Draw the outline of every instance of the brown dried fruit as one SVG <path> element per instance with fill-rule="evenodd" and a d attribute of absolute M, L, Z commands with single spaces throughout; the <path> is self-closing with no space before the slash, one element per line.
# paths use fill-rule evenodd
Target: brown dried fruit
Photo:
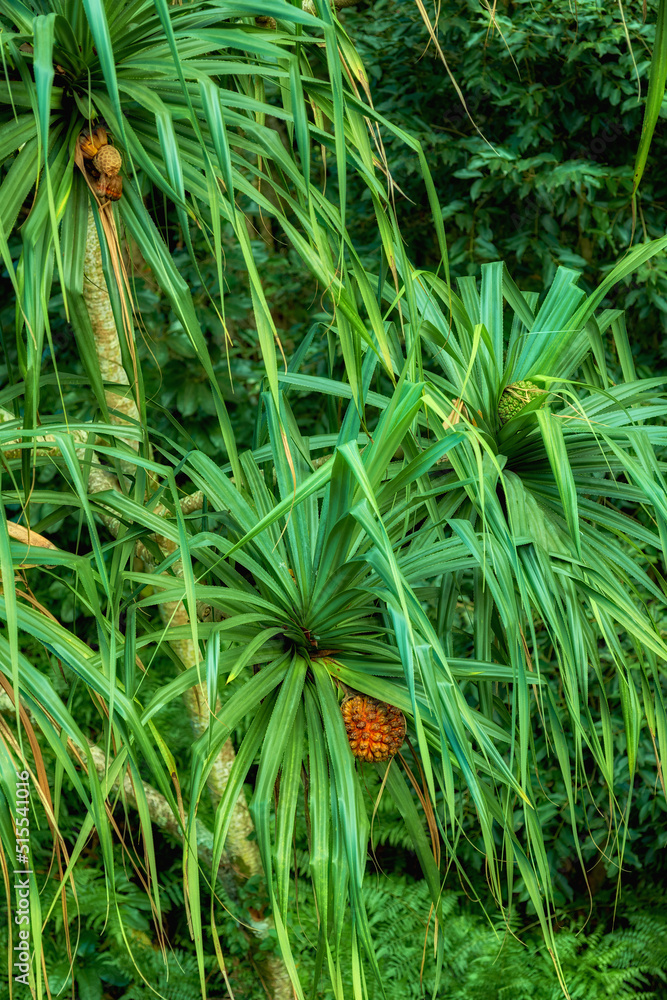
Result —
<path fill-rule="evenodd" d="M 110 201 L 118 201 L 122 195 L 122 178 L 117 175 L 107 178 L 106 195 Z"/>
<path fill-rule="evenodd" d="M 100 173 L 113 177 L 119 173 L 122 165 L 122 159 L 120 153 L 114 146 L 104 144 L 93 158 L 93 165 Z"/>
<path fill-rule="evenodd" d="M 106 198 L 109 181 L 112 179 L 107 175 L 102 172 L 97 179 L 95 185 L 95 191 L 100 198 Z"/>
<path fill-rule="evenodd" d="M 341 707 L 345 727 L 352 752 L 357 758 L 370 762 L 385 761 L 391 759 L 399 750 L 405 738 L 406 727 L 403 713 L 396 707 L 363 695 L 355 695 L 345 700 Z"/>

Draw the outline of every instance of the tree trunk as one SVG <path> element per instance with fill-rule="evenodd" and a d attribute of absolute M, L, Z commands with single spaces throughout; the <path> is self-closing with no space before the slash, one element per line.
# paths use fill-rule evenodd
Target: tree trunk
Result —
<path fill-rule="evenodd" d="M 110 410 L 112 423 L 121 424 L 126 422 L 122 415 L 129 417 L 136 427 L 140 420 L 138 408 L 129 388 L 129 379 L 123 366 L 120 342 L 102 265 L 101 249 L 92 209 L 89 209 L 84 264 L 83 296 L 93 328 L 97 357 L 103 381 L 128 386 L 127 392 L 123 393 L 109 389 L 105 391 L 106 402 Z M 127 442 L 134 450 L 138 450 L 138 441 Z"/>

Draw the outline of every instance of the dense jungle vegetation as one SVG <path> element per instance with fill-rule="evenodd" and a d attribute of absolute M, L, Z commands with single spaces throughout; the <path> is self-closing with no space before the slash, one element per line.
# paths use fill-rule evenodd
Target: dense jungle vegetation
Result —
<path fill-rule="evenodd" d="M 320 998 L 386 1000 L 630 1000 L 667 997 L 667 803 L 664 790 L 667 512 L 667 375 L 667 104 L 663 101 L 633 213 L 632 186 L 660 5 L 502 1 L 490 11 L 473 0 L 437 4 L 437 50 L 416 4 L 386 0 L 347 5 L 155 0 L 0 0 L 0 290 L 0 570 L 0 830 L 5 888 L 0 896 L 0 950 L 8 956 L 0 996 L 67 996 L 83 1000 Z M 354 760 L 339 709 L 357 692 L 405 714 L 408 739 L 390 763 Z M 30 769 L 30 986 L 14 981 L 16 772 Z M 114 146 L 123 156 L 121 197 L 109 197 L 98 151 Z"/>

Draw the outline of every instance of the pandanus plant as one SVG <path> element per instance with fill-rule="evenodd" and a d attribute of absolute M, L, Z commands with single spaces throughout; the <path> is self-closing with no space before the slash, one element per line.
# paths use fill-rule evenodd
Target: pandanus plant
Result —
<path fill-rule="evenodd" d="M 323 287 L 337 293 L 343 349 L 353 371 L 356 355 L 350 343 L 367 331 L 356 302 L 367 298 L 366 286 L 354 293 L 356 258 L 345 225 L 346 175 L 351 168 L 366 180 L 388 248 L 397 234 L 389 210 L 388 185 L 377 168 L 382 164 L 367 124 L 378 118 L 363 98 L 365 79 L 358 55 L 336 21 L 335 8 L 323 0 L 304 11 L 285 0 L 169 4 L 168 0 L 39 0 L 0 0 L 2 67 L 0 83 L 0 252 L 14 284 L 18 306 L 17 334 L 22 377 L 25 383 L 25 428 L 37 427 L 44 340 L 53 354 L 47 305 L 57 275 L 81 356 L 102 414 L 108 419 L 108 407 L 90 317 L 82 301 L 89 278 L 84 276 L 87 246 L 96 238 L 86 225 L 90 203 L 104 246 L 104 267 L 121 342 L 122 356 L 142 425 L 147 420 L 135 352 L 131 295 L 118 235 L 131 239 L 178 317 L 210 381 L 227 453 L 239 476 L 234 436 L 190 294 L 170 255 L 150 206 L 161 204 L 173 207 L 192 258 L 191 225 L 201 230 L 217 263 L 218 285 L 210 293 L 225 333 L 223 224 L 231 225 L 245 258 L 261 351 L 272 391 L 277 391 L 277 331 L 263 292 L 248 232 L 248 216 L 257 211 L 280 227 Z M 325 196 L 326 170 L 316 174 L 311 162 L 314 149 L 337 168 L 337 200 Z M 21 251 L 18 267 L 12 262 L 7 240 L 20 221 Z M 419 158 L 432 193 L 424 158 L 417 143 L 403 135 Z M 276 29 L 256 27 L 259 14 L 274 18 Z M 370 315 L 378 337 L 384 336 L 377 308 Z M 111 174 L 97 161 L 108 153 L 114 160 Z M 440 213 L 435 219 L 444 250 Z"/>
<path fill-rule="evenodd" d="M 458 294 L 434 276 L 413 277 L 414 337 L 419 340 L 429 438 L 444 439 L 454 427 L 465 440 L 449 455 L 448 491 L 437 501 L 435 522 L 448 537 L 459 539 L 476 562 L 475 570 L 444 576 L 434 612 L 440 638 L 450 655 L 462 642 L 478 659 L 502 662 L 514 676 L 504 706 L 496 688 L 483 680 L 468 685 L 468 699 L 486 719 L 501 722 L 513 739 L 512 766 L 526 798 L 504 801 L 507 825 L 514 810 L 520 811 L 536 869 L 548 870 L 536 808 L 542 798 L 533 736 L 542 730 L 555 750 L 568 794 L 574 844 L 579 855 L 585 832 L 577 827 L 577 788 L 590 782 L 592 761 L 609 795 L 609 823 L 622 859 L 628 802 L 618 801 L 614 767 L 616 737 L 608 723 L 610 699 L 621 699 L 630 790 L 635 777 L 640 728 L 648 725 L 656 751 L 656 772 L 664 794 L 667 717 L 665 713 L 665 639 L 649 607 L 664 605 L 667 501 L 664 460 L 666 399 L 664 376 L 638 380 L 622 312 L 597 309 L 613 283 L 667 244 L 665 239 L 632 249 L 589 297 L 578 286 L 579 274 L 561 267 L 544 295 L 520 292 L 501 262 L 482 266 L 481 283 L 471 276 L 458 281 Z M 470 609 L 470 621 L 457 640 L 452 626 L 463 627 L 456 603 L 463 600 Z"/>

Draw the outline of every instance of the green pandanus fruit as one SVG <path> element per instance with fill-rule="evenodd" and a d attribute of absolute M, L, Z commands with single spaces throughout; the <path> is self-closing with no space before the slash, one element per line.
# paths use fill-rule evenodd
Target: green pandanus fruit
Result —
<path fill-rule="evenodd" d="M 546 400 L 547 392 L 531 380 L 520 380 L 506 387 L 501 395 L 498 406 L 498 412 L 502 426 L 522 411 L 526 405 L 539 396 L 545 396 L 540 405 Z"/>

